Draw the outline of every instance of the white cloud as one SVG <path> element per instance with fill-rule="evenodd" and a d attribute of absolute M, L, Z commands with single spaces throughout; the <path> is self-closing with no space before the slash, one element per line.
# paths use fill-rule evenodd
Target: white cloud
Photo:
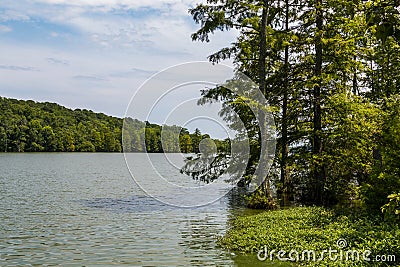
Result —
<path fill-rule="evenodd" d="M 95 76 L 83 75 L 76 75 L 72 77 L 73 79 L 77 80 L 93 82 L 99 82 L 108 81 L 108 80 L 102 77 Z"/>
<path fill-rule="evenodd" d="M 21 66 L 11 65 L 0 65 L 0 70 L 17 71 L 38 71 L 40 70 L 34 67 Z"/>
<path fill-rule="evenodd" d="M 0 13 L 0 21 L 27 21 L 31 18 L 25 14 L 24 15 L 24 11 L 14 10 L 10 9 L 12 10 L 5 10 Z"/>
<path fill-rule="evenodd" d="M 61 65 L 68 66 L 69 64 L 70 63 L 66 60 L 57 58 L 49 57 L 45 59 L 48 60 L 46 61 L 52 64 Z"/>
<path fill-rule="evenodd" d="M 200 0 L 157 0 L 153 1 L 147 0 L 38 0 L 31 1 L 20 0 L 23 4 L 17 5 L 14 1 L 6 0 L 0 6 L 6 8 L 6 13 L 13 14 L 5 17 L 34 18 L 64 26 L 77 31 L 88 41 L 105 48 L 131 50 L 145 50 L 163 54 L 167 53 L 185 55 L 196 53 L 196 51 L 191 50 L 192 44 L 190 37 L 194 23 L 189 23 L 188 8 L 193 7 Z M 47 34 L 52 37 L 59 37 L 63 34 L 53 30 Z M 225 32 L 224 39 L 233 39 L 234 34 Z"/>
<path fill-rule="evenodd" d="M 199 2 L 198 0 L 183 0 L 179 1 L 175 0 L 133 0 L 135 1 L 129 0 L 35 0 L 35 2 L 53 5 L 65 5 L 70 6 L 91 7 L 104 7 L 109 9 L 122 8 L 126 9 L 128 8 L 132 9 L 147 8 L 161 8 L 167 6 L 166 5 L 179 7 L 184 6 L 191 6 Z"/>
<path fill-rule="evenodd" d="M 55 38 L 60 36 L 60 34 L 56 32 L 52 32 L 51 31 L 50 36 Z"/>
<path fill-rule="evenodd" d="M 148 78 L 158 72 L 158 71 L 147 70 L 143 69 L 135 68 L 131 68 L 130 70 L 126 71 L 122 71 L 114 72 L 109 74 L 109 77 L 114 78 L 130 78 L 135 77 Z"/>
<path fill-rule="evenodd" d="M 193 43 L 190 38 L 195 26 L 189 22 L 187 10 L 199 0 L 162 0 L 158 1 L 142 0 L 44 0 L 1 0 L 0 8 L 5 11 L 0 13 L 0 21 L 10 21 L 10 27 L 13 27 L 12 21 L 23 21 L 27 31 L 31 31 L 31 26 L 42 29 L 47 37 L 34 42 L 17 39 L 24 34 L 16 35 L 15 39 L 0 39 L 0 51 L 8 51 L 0 54 L 0 95 L 17 98 L 53 101 L 71 107 L 87 108 L 113 115 L 122 116 L 131 97 L 137 88 L 150 76 L 159 70 L 180 63 L 195 60 L 206 60 L 206 56 L 218 49 L 229 44 L 229 40 L 234 38 L 235 32 L 217 34 L 210 44 Z M 21 24 L 13 31 L 23 31 Z M 43 25 L 34 24 L 44 22 Z"/>
<path fill-rule="evenodd" d="M 9 27 L 4 25 L 0 25 L 0 33 L 2 32 L 5 33 L 13 31 L 11 30 L 13 29 Z"/>

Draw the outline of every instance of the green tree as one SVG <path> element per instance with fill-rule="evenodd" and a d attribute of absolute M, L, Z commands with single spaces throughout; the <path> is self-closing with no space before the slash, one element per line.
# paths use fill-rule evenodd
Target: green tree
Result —
<path fill-rule="evenodd" d="M 51 126 L 47 126 L 49 125 L 45 126 L 41 129 L 41 134 L 43 138 L 43 142 L 44 150 L 47 151 L 56 151 L 57 148 L 56 137 Z"/>
<path fill-rule="evenodd" d="M 195 21 L 200 24 L 200 29 L 192 35 L 192 40 L 209 41 L 209 36 L 220 30 L 239 29 L 239 38 L 230 46 L 210 55 L 209 59 L 214 63 L 232 57 L 238 69 L 260 83 L 260 87 L 270 104 L 275 106 L 275 119 L 278 125 L 278 144 L 280 148 L 275 160 L 280 167 L 280 181 L 274 185 L 285 194 L 298 189 L 297 196 L 307 203 L 328 205 L 341 197 L 336 188 L 362 183 L 370 174 L 370 168 L 361 172 L 361 166 L 372 166 L 371 146 L 364 145 L 376 138 L 352 128 L 364 123 L 365 128 L 376 134 L 380 132 L 377 119 L 383 106 L 370 105 L 368 99 L 354 98 L 354 95 L 382 91 L 386 87 L 385 94 L 373 94 L 378 101 L 384 97 L 397 92 L 397 63 L 398 47 L 395 33 L 398 19 L 397 5 L 389 1 L 340 1 L 328 0 L 294 1 L 219 1 L 215 0 L 199 5 L 190 11 Z M 257 162 L 260 144 L 252 138 L 257 135 L 254 118 L 236 96 L 221 87 L 204 91 L 203 96 L 215 100 L 223 99 L 225 106 L 232 105 L 246 125 L 251 141 L 251 162 Z M 337 124 L 344 118 L 331 111 L 331 107 L 336 107 L 353 119 L 342 125 Z M 355 160 L 350 162 L 331 160 L 337 159 L 339 150 Z M 376 18 L 368 25 L 368 18 L 371 7 Z M 350 144 L 355 147 L 344 151 L 338 146 L 342 144 Z M 387 33 L 384 39 L 377 37 L 376 32 L 380 29 Z M 369 116 L 373 121 L 369 126 L 361 116 Z M 340 107 L 348 107 L 354 114 L 350 114 Z M 253 164 L 249 163 L 247 174 L 250 174 Z M 340 143 L 331 136 L 341 136 Z M 382 75 L 385 69 L 390 70 L 388 75 Z M 200 103 L 205 103 L 210 100 L 203 99 Z M 343 95 L 349 98 L 350 103 L 346 101 Z M 361 140 L 356 138 L 358 134 L 362 136 Z M 340 173 L 345 176 L 339 180 Z M 360 107 L 359 112 L 353 107 Z M 382 90 L 377 90 L 379 84 Z"/>
<path fill-rule="evenodd" d="M 83 141 L 77 148 L 78 151 L 83 152 L 95 152 L 95 146 L 89 141 Z"/>
<path fill-rule="evenodd" d="M 353 95 L 350 93 L 339 93 L 330 97 L 327 103 L 328 112 L 324 123 L 327 127 L 323 137 L 327 144 L 322 157 L 325 164 L 325 168 L 327 179 L 325 184 L 326 200 L 329 204 L 355 205 L 360 198 L 360 193 L 359 188 L 367 184 L 375 162 L 372 155 L 380 136 L 382 132 L 383 113 L 376 104 L 372 104 L 361 97 Z"/>
<path fill-rule="evenodd" d="M 29 131 L 28 129 L 27 147 L 27 151 L 33 151 L 35 152 L 44 150 L 43 144 L 42 127 L 41 122 L 36 119 L 31 121 L 28 123 Z"/>
<path fill-rule="evenodd" d="M 95 146 L 95 150 L 98 151 L 102 151 L 104 149 L 103 144 L 104 146 L 104 142 L 101 137 L 101 133 L 95 129 L 92 129 L 91 132 L 91 136 L 90 140 L 93 145 Z"/>
<path fill-rule="evenodd" d="M 194 132 L 191 136 L 192 144 L 193 153 L 199 153 L 199 145 L 202 139 L 202 135 L 200 130 L 197 127 Z"/>
<path fill-rule="evenodd" d="M 363 196 L 369 210 L 373 212 L 378 212 L 381 206 L 387 202 L 387 197 L 388 195 L 397 193 L 400 187 L 400 134 L 400 96 L 398 95 L 385 100 L 386 106 L 385 111 L 383 111 L 381 122 L 382 126 L 381 131 L 376 142 L 378 144 L 378 148 L 374 150 L 374 155 L 373 160 L 374 164 L 372 170 L 363 185 Z"/>
<path fill-rule="evenodd" d="M 191 153 L 193 152 L 192 141 L 192 140 L 189 134 L 183 134 L 185 135 L 181 135 L 179 139 L 180 143 L 180 148 L 182 153 Z"/>

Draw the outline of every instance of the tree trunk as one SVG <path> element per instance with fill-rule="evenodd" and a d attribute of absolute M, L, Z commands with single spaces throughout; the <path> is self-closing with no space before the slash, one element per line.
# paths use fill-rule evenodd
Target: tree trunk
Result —
<path fill-rule="evenodd" d="M 265 67 L 266 61 L 266 30 L 268 15 L 268 2 L 269 1 L 265 0 L 263 2 L 263 8 L 261 20 L 260 36 L 259 51 L 259 88 L 260 90 L 264 95 L 266 98 L 266 65 Z"/>
<path fill-rule="evenodd" d="M 323 53 L 322 38 L 321 36 L 323 28 L 323 21 L 322 0 L 316 0 L 316 30 L 315 53 L 316 53 L 315 72 L 314 74 L 318 81 L 314 86 L 313 91 L 313 149 L 313 156 L 317 158 L 321 156 L 323 147 L 321 134 L 322 130 L 321 103 L 321 82 L 320 80 L 322 72 L 322 65 L 323 61 L 322 57 Z M 319 162 L 314 162 L 313 171 L 314 181 L 313 196 L 313 200 L 315 204 L 319 205 L 323 204 L 323 195 L 325 180 L 324 174 L 323 167 Z"/>
<path fill-rule="evenodd" d="M 259 89 L 263 94 L 266 98 L 267 91 L 266 93 L 266 54 L 266 29 L 268 16 L 269 4 L 269 0 L 263 0 L 263 7 L 261 19 L 260 35 L 259 52 Z M 258 175 L 260 175 L 259 179 L 263 179 L 262 184 L 262 188 L 265 194 L 271 202 L 273 200 L 269 180 L 266 176 L 267 176 L 267 151 L 261 151 L 260 155 L 259 166 L 260 171 Z M 267 149 L 267 140 L 266 136 L 267 130 L 267 126 L 266 118 L 264 112 L 266 112 L 261 110 L 259 113 L 260 139 L 261 149 Z M 265 105 L 268 103 L 263 103 L 261 104 Z"/>
<path fill-rule="evenodd" d="M 287 111 L 288 103 L 289 73 L 289 48 L 287 45 L 285 48 L 284 71 L 284 89 L 283 93 L 282 116 L 282 136 L 281 141 L 282 145 L 281 150 L 282 155 L 281 162 L 281 182 L 283 187 L 282 190 L 282 198 L 283 206 L 289 205 L 289 197 L 290 191 L 289 179 L 289 175 L 287 167 L 288 147 L 289 147 L 288 140 L 288 124 Z M 285 13 L 285 30 L 287 34 L 289 30 L 289 0 L 285 0 L 285 6 L 286 4 Z"/>

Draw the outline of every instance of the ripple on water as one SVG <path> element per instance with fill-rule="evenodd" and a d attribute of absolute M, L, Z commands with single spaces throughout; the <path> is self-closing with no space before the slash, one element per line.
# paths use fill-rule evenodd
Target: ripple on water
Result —
<path fill-rule="evenodd" d="M 134 184 L 126 168 L 123 158 L 120 154 L 13 154 L 1 155 L 0 166 L 0 198 L 0 266 L 12 265 L 21 266 L 35 265 L 102 266 L 118 265 L 138 266 L 231 266 L 233 262 L 228 254 L 216 246 L 216 237 L 225 231 L 227 219 L 230 211 L 226 202 L 219 202 L 200 208 L 174 208 L 144 195 Z M 137 154 L 138 165 L 146 155 Z M 167 169 L 169 164 L 159 164 Z"/>

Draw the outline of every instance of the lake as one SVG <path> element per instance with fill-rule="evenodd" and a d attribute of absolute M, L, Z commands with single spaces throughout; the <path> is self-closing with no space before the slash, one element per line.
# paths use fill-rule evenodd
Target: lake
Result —
<path fill-rule="evenodd" d="M 31 265 L 96 266 L 124 265 L 131 266 L 236 266 L 235 260 L 229 252 L 219 248 L 216 243 L 216 238 L 225 232 L 228 220 L 233 214 L 244 211 L 234 203 L 234 194 L 230 194 L 211 204 L 196 208 L 179 208 L 164 204 L 145 194 L 135 183 L 131 177 L 122 154 L 92 153 L 44 153 L 8 154 L 2 153 L 0 157 L 0 204 L 1 208 L 0 221 L 0 266 L 22 266 Z M 190 177 L 179 174 L 178 170 L 165 162 L 165 158 L 160 154 L 151 154 L 152 161 L 166 173 L 190 183 L 196 184 Z M 139 169 L 147 154 L 130 154 L 131 159 Z M 166 195 L 165 188 L 159 187 L 160 192 Z M 151 170 L 142 169 L 143 175 Z"/>

